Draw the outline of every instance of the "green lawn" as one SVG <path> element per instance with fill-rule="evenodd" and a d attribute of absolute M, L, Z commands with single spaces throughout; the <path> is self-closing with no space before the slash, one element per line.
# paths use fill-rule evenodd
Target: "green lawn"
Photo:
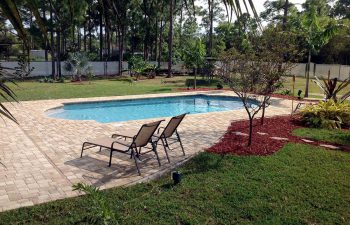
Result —
<path fill-rule="evenodd" d="M 325 141 L 332 143 L 343 145 L 347 145 L 350 146 L 350 131 L 348 130 L 332 130 L 326 129 L 306 128 L 301 128 L 293 130 L 293 135 L 312 139 L 316 140 Z"/>
<path fill-rule="evenodd" d="M 179 169 L 183 174 L 182 184 L 173 187 L 168 175 L 159 180 L 124 188 L 114 188 L 103 192 L 108 201 L 110 208 L 116 215 L 117 221 L 121 224 L 226 224 L 239 223 L 246 224 L 250 223 L 257 224 L 347 224 L 350 220 L 350 154 L 338 151 L 332 151 L 307 145 L 288 143 L 282 150 L 271 156 L 223 156 L 207 153 L 200 154 Z M 98 214 L 95 210 L 88 195 L 35 206 L 8 211 L 0 214 L 0 224 L 90 224 Z"/>
<path fill-rule="evenodd" d="M 185 82 L 188 77 L 186 76 L 178 76 L 180 77 L 164 78 L 157 77 L 156 79 L 142 80 L 138 81 L 133 84 L 122 80 L 111 79 L 97 80 L 93 80 L 91 84 L 87 83 L 82 84 L 76 83 L 72 83 L 68 81 L 65 83 L 40 83 L 37 81 L 26 81 L 18 82 L 18 86 L 10 85 L 17 95 L 20 101 L 32 100 L 51 99 L 73 98 L 84 97 L 116 96 L 121 95 L 144 94 L 156 93 L 173 92 L 179 91 L 178 88 L 186 88 Z M 304 91 L 305 79 L 301 78 L 297 78 L 295 95 L 299 89 Z M 317 93 L 321 94 L 321 92 L 317 86 L 310 82 L 310 93 Z M 291 78 L 287 78 L 284 84 L 285 88 L 291 88 Z M 216 82 L 213 82 L 209 87 L 216 87 Z M 199 85 L 198 87 L 208 87 L 208 86 Z M 322 98 L 322 96 L 312 96 L 315 97 Z M 350 87 L 348 87 L 349 91 Z"/>

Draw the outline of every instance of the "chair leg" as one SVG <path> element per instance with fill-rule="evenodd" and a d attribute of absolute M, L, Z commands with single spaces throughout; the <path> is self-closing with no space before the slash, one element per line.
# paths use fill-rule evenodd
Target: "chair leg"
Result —
<path fill-rule="evenodd" d="M 163 138 L 160 138 L 162 142 L 165 153 L 168 161 L 170 164 L 170 159 L 167 151 L 165 142 L 164 142 Z"/>
<path fill-rule="evenodd" d="M 112 158 L 113 150 L 111 148 L 110 153 L 110 158 L 109 163 L 109 167 L 111 167 Z"/>
<path fill-rule="evenodd" d="M 160 168 L 161 164 L 158 153 L 157 152 L 157 144 L 158 143 L 152 142 L 152 148 L 155 153 L 159 166 Z"/>
<path fill-rule="evenodd" d="M 81 149 L 81 154 L 80 158 L 82 158 L 85 145 L 85 143 L 83 143 L 82 150 Z"/>
<path fill-rule="evenodd" d="M 134 150 L 132 148 L 131 152 L 132 150 L 131 155 L 134 159 L 137 170 L 139 175 L 141 176 L 141 174 L 138 164 Z"/>
<path fill-rule="evenodd" d="M 179 142 L 184 156 L 185 156 L 185 152 L 183 147 L 182 142 L 179 135 L 177 131 L 175 132 Z"/>

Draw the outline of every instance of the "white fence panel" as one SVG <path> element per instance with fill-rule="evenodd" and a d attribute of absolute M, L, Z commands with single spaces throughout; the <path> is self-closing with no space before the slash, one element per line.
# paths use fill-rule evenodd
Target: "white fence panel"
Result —
<path fill-rule="evenodd" d="M 304 77 L 305 75 L 306 64 L 305 64 L 298 63 L 294 65 L 290 72 L 291 75 L 294 75 L 300 77 Z"/>
<path fill-rule="evenodd" d="M 316 68 L 314 63 L 311 63 L 310 70 L 310 77 L 313 77 L 314 74 L 319 77 L 327 77 L 329 69 L 331 72 L 331 79 L 336 77 L 342 80 L 346 80 L 344 79 L 350 78 L 350 65 L 324 64 L 316 64 Z M 94 62 L 89 62 L 92 67 L 95 76 L 112 75 L 118 74 L 118 61 L 111 61 L 107 62 L 97 61 L 92 61 Z M 34 67 L 34 69 L 29 76 L 31 77 L 44 76 L 50 76 L 52 67 L 51 61 L 46 62 L 31 62 L 29 67 Z M 290 75 L 296 75 L 294 76 L 304 77 L 305 73 L 306 63 L 298 63 L 290 70 Z M 189 70 L 185 68 L 184 62 L 178 62 L 172 66 L 172 69 L 177 72 L 184 73 L 188 72 Z M 0 62 L 1 65 L 5 67 L 12 68 L 18 67 L 18 62 Z M 67 76 L 71 75 L 69 72 L 64 70 L 64 62 L 61 62 L 61 67 L 62 75 Z M 161 62 L 161 69 L 168 69 L 168 62 Z M 123 70 L 128 70 L 128 63 L 123 61 Z M 150 61 L 151 64 L 158 65 L 158 62 L 154 61 Z M 9 72 L 13 72 L 11 69 Z M 313 71 L 315 67 L 315 72 Z"/>

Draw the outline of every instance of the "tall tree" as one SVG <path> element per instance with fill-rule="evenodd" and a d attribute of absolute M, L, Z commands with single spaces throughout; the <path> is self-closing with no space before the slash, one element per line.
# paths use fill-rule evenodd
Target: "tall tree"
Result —
<path fill-rule="evenodd" d="M 307 52 L 307 68 L 306 81 L 305 92 L 304 96 L 308 98 L 309 92 L 310 67 L 312 55 L 318 53 L 322 46 L 328 43 L 331 37 L 335 35 L 338 25 L 335 20 L 328 16 L 327 11 L 328 7 L 326 5 L 325 0 L 321 1 L 325 4 L 321 4 L 319 0 L 309 0 L 304 4 L 305 10 L 300 16 L 299 20 L 295 21 L 296 28 L 299 33 L 303 37 L 306 44 Z"/>

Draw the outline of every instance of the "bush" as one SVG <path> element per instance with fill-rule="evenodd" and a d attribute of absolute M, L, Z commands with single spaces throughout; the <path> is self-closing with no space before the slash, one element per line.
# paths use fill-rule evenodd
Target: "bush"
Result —
<path fill-rule="evenodd" d="M 291 96 L 292 95 L 292 91 L 289 89 L 285 89 L 281 91 L 282 96 L 283 95 L 286 95 Z"/>
<path fill-rule="evenodd" d="M 217 89 L 223 89 L 223 85 L 220 83 L 217 84 Z"/>
<path fill-rule="evenodd" d="M 199 86 L 207 86 L 216 85 L 218 82 L 218 80 L 211 80 L 201 79 L 197 79 L 196 81 L 196 85 Z M 189 78 L 191 79 L 186 79 L 185 84 L 187 87 L 194 86 L 194 79 Z"/>
<path fill-rule="evenodd" d="M 339 129 L 345 126 L 350 126 L 350 105 L 345 103 L 336 103 L 332 100 L 325 102 L 320 102 L 316 105 L 309 105 L 302 109 L 301 112 L 303 122 L 308 126 L 316 128 Z"/>

